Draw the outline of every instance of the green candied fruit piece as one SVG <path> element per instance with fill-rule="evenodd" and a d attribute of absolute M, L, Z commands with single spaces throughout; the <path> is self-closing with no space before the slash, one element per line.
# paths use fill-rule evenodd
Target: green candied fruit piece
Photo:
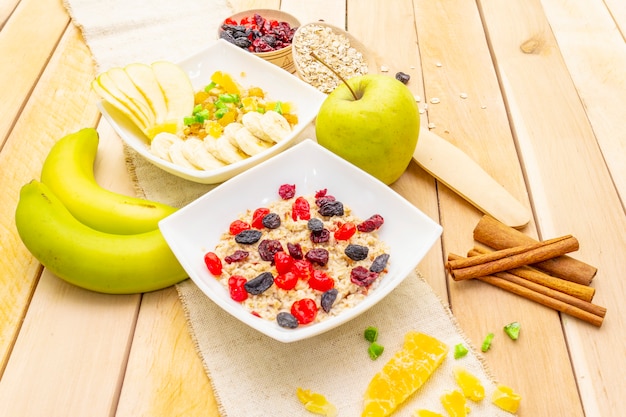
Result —
<path fill-rule="evenodd" d="M 454 357 L 455 359 L 459 359 L 467 355 L 468 354 L 468 350 L 463 344 L 459 343 L 460 344 L 455 345 L 454 350 Z"/>
<path fill-rule="evenodd" d="M 370 326 L 365 329 L 364 334 L 364 338 L 369 342 L 376 342 L 378 337 L 378 330 L 376 327 Z"/>
<path fill-rule="evenodd" d="M 519 322 L 512 322 L 504 326 L 504 331 L 512 340 L 516 340 L 519 338 L 519 334 L 521 329 L 521 326 Z"/>
<path fill-rule="evenodd" d="M 368 353 L 371 359 L 374 360 L 378 358 L 383 352 L 384 351 L 384 347 L 376 342 L 372 342 L 368 348 Z"/>
<path fill-rule="evenodd" d="M 481 348 L 482 352 L 486 352 L 490 349 L 492 341 L 494 337 L 494 335 L 493 333 L 489 333 L 485 338 L 483 341 Z"/>

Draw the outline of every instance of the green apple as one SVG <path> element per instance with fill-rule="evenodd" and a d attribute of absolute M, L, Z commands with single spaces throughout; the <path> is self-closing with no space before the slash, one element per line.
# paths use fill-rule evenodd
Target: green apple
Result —
<path fill-rule="evenodd" d="M 316 121 L 316 135 L 318 143 L 343 158 L 387 184 L 391 184 L 399 178 L 409 165 L 418 140 L 420 121 L 416 100 L 407 86 L 389 75 L 369 74 L 351 78 L 346 81 L 352 89 L 343 83 L 330 93 L 321 106 Z"/>

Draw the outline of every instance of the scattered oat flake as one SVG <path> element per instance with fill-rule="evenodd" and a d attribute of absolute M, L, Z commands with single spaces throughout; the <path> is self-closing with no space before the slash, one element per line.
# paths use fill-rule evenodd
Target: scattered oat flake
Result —
<path fill-rule="evenodd" d="M 420 102 L 421 101 L 421 97 L 419 95 L 415 95 L 414 97 L 416 102 Z"/>
<path fill-rule="evenodd" d="M 482 105 L 481 108 L 482 109 L 486 109 L 487 106 L 486 105 Z"/>
<path fill-rule="evenodd" d="M 431 121 L 428 125 L 429 130 L 430 129 L 434 129 L 436 126 L 436 124 L 432 122 Z"/>
<path fill-rule="evenodd" d="M 426 113 L 425 112 L 425 110 L 426 109 L 423 108 L 419 109 L 419 113 L 422 114 Z"/>
<path fill-rule="evenodd" d="M 461 93 L 460 96 L 460 98 L 464 99 L 468 98 L 468 95 L 465 93 Z"/>
<path fill-rule="evenodd" d="M 436 104 L 440 103 L 440 99 L 436 97 L 432 97 L 434 98 L 431 98 L 430 103 L 435 104 Z"/>
<path fill-rule="evenodd" d="M 380 68 L 380 71 L 383 72 L 388 72 L 389 70 L 390 69 L 386 66 L 382 65 Z"/>
<path fill-rule="evenodd" d="M 442 63 L 441 62 L 437 62 L 436 65 L 438 67 L 442 67 Z"/>

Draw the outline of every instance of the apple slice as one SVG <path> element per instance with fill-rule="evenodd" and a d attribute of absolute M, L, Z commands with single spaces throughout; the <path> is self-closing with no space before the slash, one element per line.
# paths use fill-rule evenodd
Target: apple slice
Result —
<path fill-rule="evenodd" d="M 150 65 L 139 63 L 134 63 L 126 66 L 124 69 L 132 82 L 143 96 L 151 109 L 155 115 L 155 124 L 160 125 L 166 121 L 167 113 L 167 105 L 162 91 L 155 75 Z"/>
<path fill-rule="evenodd" d="M 129 103 L 137 108 L 145 117 L 148 123 L 148 127 L 154 125 L 156 117 L 154 112 L 150 107 L 145 98 L 133 83 L 124 69 L 116 67 L 108 70 L 100 76 L 100 82 L 105 88 L 109 89 L 108 84 L 114 84 L 127 98 Z"/>
<path fill-rule="evenodd" d="M 167 107 L 167 112 L 166 121 L 179 120 L 192 113 L 194 105 L 194 89 L 188 76 L 178 65 L 165 61 L 158 61 L 151 65 L 155 76 L 160 86 L 164 96 Z"/>
<path fill-rule="evenodd" d="M 144 116 L 138 112 L 138 110 L 127 102 L 125 95 L 111 84 L 107 85 L 114 91 L 110 91 L 100 83 L 101 78 L 99 75 L 96 79 L 92 80 L 91 86 L 94 91 L 102 98 L 125 115 L 138 127 L 145 133 L 149 127 L 148 123 Z"/>

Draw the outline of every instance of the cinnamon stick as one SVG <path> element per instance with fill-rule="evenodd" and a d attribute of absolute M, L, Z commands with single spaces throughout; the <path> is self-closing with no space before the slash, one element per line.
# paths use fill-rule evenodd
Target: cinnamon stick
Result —
<path fill-rule="evenodd" d="M 518 267 L 505 271 L 522 279 L 538 284 L 569 295 L 588 302 L 591 302 L 595 294 L 595 288 L 559 278 L 544 273 L 534 268 L 527 266 Z M 479 247 L 475 247 L 467 253 L 471 257 L 491 252 L 487 249 Z"/>
<path fill-rule="evenodd" d="M 501 250 L 516 246 L 533 243 L 538 241 L 517 230 L 502 223 L 490 216 L 486 215 L 481 218 L 474 230 L 474 239 L 479 242 L 496 250 Z M 597 268 L 566 255 L 562 255 L 554 258 L 533 264 L 534 267 L 550 275 L 574 282 L 584 285 L 589 285 L 597 273 Z"/>
<path fill-rule="evenodd" d="M 493 275 L 484 276 L 477 279 L 532 301 L 569 315 L 578 318 L 595 326 L 600 327 L 606 314 L 606 308 L 578 299 L 569 295 L 529 281 L 506 272 L 500 272 Z M 463 259 L 458 255 L 450 254 L 448 259 L 453 260 Z"/>
<path fill-rule="evenodd" d="M 579 245 L 577 239 L 570 235 L 541 242 L 536 242 L 526 245 L 518 246 L 468 258 L 449 260 L 446 264 L 446 268 L 449 272 L 455 281 L 474 278 L 492 274 L 496 272 L 500 272 L 553 258 L 579 249 Z"/>

